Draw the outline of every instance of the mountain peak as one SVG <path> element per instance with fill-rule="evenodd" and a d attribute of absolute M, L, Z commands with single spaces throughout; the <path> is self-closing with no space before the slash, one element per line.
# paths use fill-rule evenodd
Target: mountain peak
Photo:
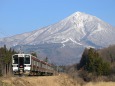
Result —
<path fill-rule="evenodd" d="M 76 15 L 80 15 L 85 13 L 78 11 L 72 14 Z"/>
<path fill-rule="evenodd" d="M 56 63 L 66 64 L 70 62 L 74 62 L 81 57 L 83 49 L 86 47 L 91 47 L 98 48 L 105 47 L 110 45 L 115 44 L 115 28 L 114 28 L 100 19 L 96 17 L 85 13 L 80 12 L 76 12 L 71 15 L 63 20 L 55 24 L 39 29 L 32 32 L 30 32 L 14 36 L 0 39 L 0 46 L 2 46 L 5 44 L 10 47 L 16 46 L 14 47 L 17 48 L 18 51 L 20 49 L 20 45 L 22 46 L 23 44 L 23 51 L 29 52 L 35 50 L 36 52 L 40 52 L 41 55 L 45 55 L 52 58 L 52 62 L 60 61 Z"/>
<path fill-rule="evenodd" d="M 78 16 L 76 17 L 80 16 L 78 17 L 83 16 L 88 16 L 90 15 L 85 13 L 78 11 L 74 13 L 70 16 L 75 16 L 73 17 Z"/>
<path fill-rule="evenodd" d="M 76 12 L 71 15 L 64 20 L 69 21 L 67 20 L 71 21 L 78 22 L 76 21 L 81 22 L 94 20 L 96 19 L 97 20 L 100 20 L 96 17 L 82 12 L 77 11 L 79 12 Z"/>

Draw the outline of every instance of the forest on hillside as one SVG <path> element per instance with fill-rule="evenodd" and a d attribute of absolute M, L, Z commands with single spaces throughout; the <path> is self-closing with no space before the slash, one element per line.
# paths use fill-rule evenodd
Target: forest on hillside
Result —
<path fill-rule="evenodd" d="M 79 63 L 68 66 L 67 66 L 64 68 L 67 73 L 74 78 L 78 78 L 78 77 L 82 79 L 82 80 L 87 82 L 92 81 L 115 81 L 115 45 L 114 45 L 101 49 L 87 48 L 89 49 L 85 48 L 80 61 Z"/>
<path fill-rule="evenodd" d="M 108 76 L 106 77 L 110 80 L 114 80 L 115 82 L 115 45 L 111 46 L 110 46 L 106 48 L 100 49 L 96 49 L 98 50 L 91 48 L 89 49 L 85 48 L 80 61 L 79 64 L 76 64 L 72 66 L 65 67 L 61 67 L 63 70 L 63 72 L 68 72 L 66 73 L 70 72 L 71 76 L 73 72 L 74 71 L 76 70 L 79 76 L 80 77 L 84 79 L 86 81 L 94 80 L 95 79 L 100 76 Z M 12 66 L 11 61 L 12 63 L 11 59 L 13 54 L 16 53 L 13 49 L 7 49 L 5 45 L 3 46 L 5 47 L 1 47 L 0 50 L 0 76 L 11 76 L 12 74 L 12 68 L 11 68 Z M 73 74 L 74 77 L 77 76 Z M 75 69 L 72 69 L 73 68 Z"/>
<path fill-rule="evenodd" d="M 17 52 L 15 52 L 15 51 L 10 48 L 11 49 L 7 49 L 5 44 L 3 48 L 2 46 L 0 49 L 0 76 L 11 76 L 12 74 L 12 68 L 11 68 L 12 66 L 11 61 L 12 63 L 11 59 L 12 61 L 12 55 Z"/>
<path fill-rule="evenodd" d="M 88 49 L 86 48 L 83 53 L 79 64 L 78 63 L 77 68 L 80 72 L 80 76 L 85 80 L 88 81 L 96 79 L 98 77 L 102 76 L 106 76 L 106 80 L 110 80 L 115 81 L 115 45 L 111 46 L 110 46 L 106 48 L 100 49 L 97 50 L 92 48 Z"/>

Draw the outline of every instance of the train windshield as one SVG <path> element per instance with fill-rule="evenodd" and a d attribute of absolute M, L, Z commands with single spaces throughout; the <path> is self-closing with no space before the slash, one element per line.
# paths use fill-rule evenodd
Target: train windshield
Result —
<path fill-rule="evenodd" d="M 25 55 L 24 64 L 30 64 L 30 55 Z"/>
<path fill-rule="evenodd" d="M 13 64 L 18 64 L 18 55 L 14 55 L 13 58 Z"/>

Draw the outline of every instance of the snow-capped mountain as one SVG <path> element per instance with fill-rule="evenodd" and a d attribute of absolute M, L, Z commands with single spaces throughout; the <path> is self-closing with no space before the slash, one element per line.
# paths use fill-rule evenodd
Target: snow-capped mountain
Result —
<path fill-rule="evenodd" d="M 39 46 L 36 50 L 39 50 L 40 53 L 40 47 L 39 45 L 49 45 L 51 46 L 49 47 L 44 47 L 44 50 L 47 48 L 53 49 L 55 47 L 50 45 L 53 44 L 52 45 L 58 44 L 59 45 L 58 47 L 54 49 L 53 53 L 58 51 L 58 52 L 62 51 L 63 52 L 63 48 L 66 53 L 61 53 L 63 55 L 58 54 L 60 57 L 54 59 L 57 59 L 55 60 L 65 58 L 63 54 L 65 54 L 70 50 L 72 51 L 72 49 L 77 51 L 74 53 L 75 54 L 69 52 L 71 55 L 71 53 L 73 54 L 73 55 L 67 60 L 72 61 L 73 58 L 72 57 L 74 57 L 74 59 L 81 55 L 82 52 L 85 47 L 90 47 L 98 48 L 105 47 L 110 45 L 115 44 L 115 28 L 96 17 L 91 15 L 79 12 L 77 12 L 75 13 L 61 21 L 55 24 L 35 30 L 35 31 L 22 34 L 16 35 L 11 37 L 1 38 L 0 41 L 0 45 L 2 45 L 6 44 L 6 45 L 11 47 L 13 46 L 15 47 L 19 45 L 22 45 L 28 47 L 25 45 L 31 46 L 31 48 L 28 49 L 31 49 L 32 47 L 33 46 Z M 52 57 L 53 59 L 52 55 L 56 57 L 55 54 L 53 55 L 51 52 L 47 54 Z M 76 53 L 80 51 L 81 52 L 78 56 Z M 75 50 L 78 48 L 80 50 Z M 43 54 L 44 52 L 45 51 L 42 51 Z M 77 57 L 73 56 L 74 55 Z M 63 65 L 63 60 L 62 63 Z M 43 48 L 41 49 L 43 50 Z M 68 62 L 70 63 L 72 62 Z M 68 50 L 65 50 L 66 49 Z M 46 54 L 48 53 L 45 53 Z"/>

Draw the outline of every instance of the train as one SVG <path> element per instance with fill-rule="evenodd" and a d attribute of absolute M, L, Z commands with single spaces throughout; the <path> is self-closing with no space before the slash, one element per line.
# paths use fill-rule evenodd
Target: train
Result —
<path fill-rule="evenodd" d="M 16 74 L 20 75 L 18 74 L 23 75 L 21 74 L 26 75 L 53 75 L 54 74 L 54 70 L 52 65 L 48 63 L 37 58 L 37 57 L 30 54 L 13 54 L 12 57 L 12 66 L 13 74 L 17 75 Z"/>

